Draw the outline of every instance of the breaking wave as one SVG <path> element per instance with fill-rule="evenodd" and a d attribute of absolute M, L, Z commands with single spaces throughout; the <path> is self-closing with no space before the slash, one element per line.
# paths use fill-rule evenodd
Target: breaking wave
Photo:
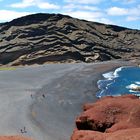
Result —
<path fill-rule="evenodd" d="M 122 67 L 118 68 L 114 71 L 112 71 L 105 73 L 102 75 L 104 79 L 103 80 L 99 80 L 97 83 L 99 90 L 98 94 L 97 92 L 97 97 L 102 98 L 100 97 L 107 96 L 118 96 L 126 94 L 134 94 L 138 96 L 140 96 L 140 67 L 125 66 L 127 67 Z"/>

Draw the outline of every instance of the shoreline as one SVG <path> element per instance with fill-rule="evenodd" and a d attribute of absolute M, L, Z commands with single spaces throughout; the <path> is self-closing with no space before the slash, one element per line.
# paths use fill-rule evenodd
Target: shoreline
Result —
<path fill-rule="evenodd" d="M 99 99 L 103 97 L 110 96 L 119 96 L 127 94 L 133 94 L 137 96 L 139 96 L 140 94 L 138 93 L 139 91 L 139 82 L 136 81 L 139 81 L 138 74 L 139 72 L 136 71 L 140 70 L 139 66 L 135 65 L 129 65 L 127 66 L 122 66 L 116 69 L 114 69 L 110 71 L 108 71 L 102 74 L 103 79 L 102 77 L 100 80 L 98 80 L 99 93 L 98 91 L 97 96 Z M 134 71 L 128 72 L 132 69 L 131 68 L 136 70 Z M 125 82 L 120 82 L 123 81 Z M 125 75 L 124 73 L 125 71 Z"/>
<path fill-rule="evenodd" d="M 102 74 L 115 68 L 126 65 L 134 65 L 130 62 L 114 61 L 107 62 L 97 63 L 90 64 L 81 63 L 73 64 L 51 64 L 39 66 L 35 66 L 22 68 L 18 68 L 12 71 L 0 71 L 0 86 L 1 84 L 0 93 L 1 105 L 2 106 L 0 112 L 2 117 L 4 117 L 5 121 L 1 120 L 0 123 L 0 130 L 0 134 L 9 135 L 21 135 L 20 130 L 25 126 L 26 126 L 28 133 L 22 135 L 26 136 L 28 136 L 34 139 L 46 140 L 47 137 L 50 140 L 57 140 L 62 139 L 69 140 L 70 137 L 75 126 L 74 121 L 77 115 L 82 112 L 82 107 L 84 103 L 96 101 L 96 92 L 99 90 L 97 86 L 97 80 L 100 80 L 102 78 Z M 14 108 L 14 112 L 8 112 L 8 114 L 5 114 L 5 110 L 13 110 Z M 19 111 L 19 107 L 22 112 L 21 114 Z M 31 98 L 31 94 L 33 94 L 33 99 Z M 33 110 L 35 113 L 31 114 Z M 30 107 L 33 105 L 32 110 Z M 42 96 L 44 93 L 44 97 Z M 4 103 L 1 101 L 5 101 Z M 21 115 L 26 114 L 28 115 Z"/>
<path fill-rule="evenodd" d="M 44 124 L 39 120 L 35 118 L 34 121 L 35 121 L 40 124 L 43 128 L 45 133 L 49 135 L 50 139 L 48 140 L 53 140 L 58 138 L 60 139 L 64 138 L 67 140 L 71 137 L 66 137 L 71 135 L 73 128 L 75 127 L 74 122 L 76 116 L 81 113 L 82 109 L 82 107 L 85 103 L 89 102 L 89 103 L 97 101 L 98 99 L 96 96 L 97 91 L 99 91 L 97 84 L 97 81 L 103 78 L 102 74 L 106 72 L 111 71 L 121 66 L 126 66 L 130 65 L 130 66 L 134 65 L 128 62 L 112 61 L 111 62 L 107 62 L 92 64 L 77 64 L 79 65 L 73 72 L 73 69 L 68 72 L 68 73 L 57 79 L 50 82 L 46 85 L 43 86 L 41 90 L 36 93 L 37 103 L 33 108 L 35 108 L 32 110 L 36 110 L 37 114 L 40 114 L 40 118 L 43 116 L 50 116 L 50 118 L 45 117 L 47 118 L 42 117 L 45 122 L 49 122 L 48 126 L 44 126 Z M 48 94 L 44 94 L 49 98 L 43 108 L 49 108 L 44 110 L 49 113 L 47 113 L 41 112 L 38 108 L 38 110 L 35 109 L 39 106 L 41 106 L 41 103 L 37 100 L 42 97 L 42 92 L 43 94 L 46 89 L 50 93 Z M 59 109 L 62 114 L 58 114 L 59 120 L 53 117 L 56 111 L 56 105 L 59 112 Z M 85 83 L 84 85 L 89 86 L 87 92 L 85 92 L 87 87 L 82 88 L 83 80 L 84 80 Z M 70 112 L 64 112 L 60 109 L 65 110 L 65 107 L 71 110 L 71 114 Z M 52 136 L 51 132 L 45 131 L 47 130 L 54 131 L 58 132 L 58 134 L 53 134 Z M 61 127 L 65 129 L 61 130 L 59 128 L 65 119 L 65 124 L 65 125 Z M 51 121 L 58 123 L 58 127 L 56 126 L 54 127 L 51 123 L 53 122 Z M 59 98 L 57 94 L 62 97 L 60 103 L 56 102 Z M 77 99 L 79 96 L 80 100 L 74 101 L 74 99 L 70 96 L 75 96 L 73 97 Z M 72 105 L 70 104 L 72 104 L 76 107 L 72 108 L 73 110 L 70 109 Z M 51 100 L 51 95 L 53 95 L 53 103 Z M 53 111 L 50 113 L 49 109 L 50 107 Z M 73 93 L 78 94 L 77 96 L 73 95 Z M 55 88 L 54 89 L 53 91 L 50 87 L 51 87 Z M 77 83 L 81 84 L 77 86 L 76 87 Z M 64 119 L 63 115 L 67 116 Z M 89 81 L 87 84 L 85 81 Z M 69 130 L 67 127 L 69 124 Z M 56 84 L 59 82 L 59 85 Z M 73 88 L 73 84 L 75 84 L 74 86 Z M 70 106 L 70 108 L 67 107 Z M 73 79 L 78 79 L 76 80 Z M 68 97 L 65 96 L 67 95 Z"/>

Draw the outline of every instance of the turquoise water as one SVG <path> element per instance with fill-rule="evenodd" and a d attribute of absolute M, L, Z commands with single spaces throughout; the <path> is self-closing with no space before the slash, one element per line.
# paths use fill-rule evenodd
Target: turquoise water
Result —
<path fill-rule="evenodd" d="M 104 79 L 97 82 L 98 86 L 98 88 L 101 90 L 97 93 L 97 97 L 110 96 L 117 96 L 127 94 L 134 94 L 138 96 L 140 96 L 140 92 L 139 91 L 135 91 L 134 88 L 136 88 L 140 86 L 140 67 L 132 67 L 128 66 L 130 67 L 123 67 L 117 68 L 115 71 L 111 71 L 107 73 L 103 74 Z"/>

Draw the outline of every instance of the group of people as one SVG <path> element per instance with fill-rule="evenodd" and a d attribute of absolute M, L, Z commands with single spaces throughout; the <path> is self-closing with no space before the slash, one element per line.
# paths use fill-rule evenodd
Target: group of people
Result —
<path fill-rule="evenodd" d="M 26 128 L 27 127 L 23 127 L 23 129 L 20 129 L 21 133 L 24 134 L 22 133 L 27 133 Z"/>
<path fill-rule="evenodd" d="M 20 131 L 22 134 L 27 133 L 26 127 L 24 125 L 23 129 L 20 129 Z M 45 98 L 45 94 L 42 94 L 42 97 Z M 33 98 L 33 95 L 31 93 L 31 98 Z"/>
<path fill-rule="evenodd" d="M 42 97 L 45 98 L 45 94 L 42 94 Z M 33 98 L 33 95 L 31 93 L 31 98 Z"/>

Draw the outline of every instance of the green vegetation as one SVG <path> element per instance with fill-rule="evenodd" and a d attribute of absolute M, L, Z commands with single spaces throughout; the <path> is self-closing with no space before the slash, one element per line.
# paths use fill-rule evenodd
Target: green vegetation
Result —
<path fill-rule="evenodd" d="M 16 68 L 14 67 L 0 67 L 0 71 L 11 70 L 16 70 Z"/>

